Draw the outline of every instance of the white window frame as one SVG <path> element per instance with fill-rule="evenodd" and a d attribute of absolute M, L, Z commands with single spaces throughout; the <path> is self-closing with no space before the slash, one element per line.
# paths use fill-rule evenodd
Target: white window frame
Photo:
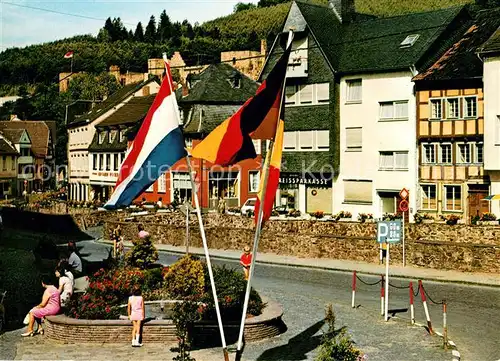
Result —
<path fill-rule="evenodd" d="M 475 146 L 475 142 L 466 142 L 468 143 L 462 142 L 457 142 L 456 145 L 456 164 L 472 164 L 473 162 L 473 149 Z M 469 161 L 463 161 L 460 159 L 461 157 L 460 145 L 466 145 L 469 151 Z"/>
<path fill-rule="evenodd" d="M 379 170 L 382 171 L 407 171 L 408 169 L 408 165 L 409 161 L 408 156 L 409 152 L 407 151 L 379 151 Z M 382 154 L 387 155 L 391 155 L 392 157 L 392 165 L 387 167 L 382 166 L 381 162 L 382 158 Z M 397 155 L 406 155 L 406 167 L 397 167 L 396 160 Z"/>
<path fill-rule="evenodd" d="M 362 127 L 346 127 L 345 129 L 345 133 L 346 151 L 349 152 L 361 152 L 363 147 L 363 132 Z M 359 145 L 355 144 L 356 145 L 349 145 L 348 142 L 348 135 L 347 137 L 348 130 L 354 130 L 358 128 L 361 133 L 361 141 Z"/>
<path fill-rule="evenodd" d="M 298 107 L 303 106 L 322 105 L 329 104 L 329 97 L 330 83 L 314 83 L 312 84 L 304 84 L 292 85 L 286 86 L 285 102 L 285 107 Z M 303 91 L 303 87 L 311 87 L 311 99 L 306 102 L 303 101 L 301 95 Z M 327 98 L 319 98 L 319 90 L 320 86 L 326 86 L 327 94 Z M 290 91 L 294 92 L 292 96 L 287 95 Z"/>
<path fill-rule="evenodd" d="M 463 198 L 463 190 L 461 185 L 459 184 L 447 184 L 443 185 L 443 199 L 444 205 L 443 203 L 443 208 L 445 211 L 458 212 L 462 212 L 463 210 L 463 203 L 464 199 Z M 458 187 L 460 191 L 460 208 L 458 209 L 448 209 L 447 206 L 447 187 Z M 453 195 L 453 204 L 455 204 L 455 198 L 456 200 L 455 193 Z M 455 208 L 454 205 L 453 208 Z"/>
<path fill-rule="evenodd" d="M 420 209 L 423 210 L 437 210 L 438 195 L 437 190 L 438 192 L 438 188 L 437 184 L 433 183 L 422 183 L 424 184 L 420 184 L 420 190 L 421 194 L 420 198 L 421 200 Z M 425 192 L 424 191 L 424 187 L 434 187 L 435 199 L 435 208 L 429 207 L 430 202 L 428 201 L 427 200 L 427 205 L 425 205 L 425 200 L 428 199 L 432 199 L 428 197 L 424 197 Z"/>
<path fill-rule="evenodd" d="M 160 175 L 157 182 L 158 186 L 158 193 L 166 193 L 167 189 L 166 180 L 166 173 L 164 173 Z"/>
<path fill-rule="evenodd" d="M 125 141 L 126 139 L 125 134 L 125 130 L 121 129 L 120 131 L 119 129 L 119 142 L 121 143 Z"/>
<path fill-rule="evenodd" d="M 458 97 L 448 97 L 444 99 L 444 101 L 446 105 L 446 112 L 445 117 L 442 116 L 443 119 L 450 119 L 452 120 L 461 119 L 460 108 L 460 98 Z M 456 101 L 457 102 L 457 106 L 456 110 L 457 112 L 456 116 L 450 116 L 451 111 L 451 107 L 452 101 Z"/>
<path fill-rule="evenodd" d="M 347 79 L 346 82 L 346 104 L 358 104 L 362 103 L 363 93 L 362 89 L 363 85 L 362 86 L 363 83 L 362 78 L 358 78 L 354 79 Z M 355 86 L 359 86 L 360 90 L 359 93 L 360 91 L 359 97 L 358 97 L 354 99 L 353 92 L 352 90 L 354 89 L 354 84 L 358 84 Z"/>
<path fill-rule="evenodd" d="M 442 120 L 443 118 L 443 98 L 432 98 L 430 99 L 429 100 L 429 119 L 432 120 Z M 434 116 L 433 107 L 433 103 L 439 103 L 440 105 L 440 114 L 438 118 L 438 116 Z"/>
<path fill-rule="evenodd" d="M 383 101 L 379 102 L 379 121 L 391 121 L 408 120 L 409 118 L 409 101 L 407 100 L 400 100 L 398 101 Z M 406 104 L 406 107 L 407 113 L 406 117 L 396 117 L 396 106 L 399 104 Z M 391 104 L 392 106 L 392 117 L 383 117 L 382 114 L 382 104 L 387 105 Z"/>
<path fill-rule="evenodd" d="M 98 144 L 103 144 L 105 140 L 107 135 L 107 131 L 100 131 L 98 135 Z"/>
<path fill-rule="evenodd" d="M 109 172 L 109 170 L 110 172 L 112 168 L 111 165 L 112 167 L 111 161 L 112 157 L 111 159 L 111 155 L 110 153 L 106 153 L 105 156 L 105 170 Z M 109 160 L 108 158 L 109 156 Z"/>
<path fill-rule="evenodd" d="M 119 170 L 120 163 L 119 160 L 119 154 L 117 153 L 113 153 L 113 171 L 115 171 L 115 172 Z"/>
<path fill-rule="evenodd" d="M 448 142 L 443 142 L 445 143 L 439 143 L 438 150 L 438 163 L 443 164 L 453 164 L 453 150 L 454 148 L 452 143 Z M 450 152 L 450 160 L 449 162 L 445 162 L 443 159 L 443 145 L 445 145 L 449 146 Z"/>
<path fill-rule="evenodd" d="M 260 181 L 260 171 L 258 171 L 250 170 L 248 173 L 248 192 L 251 193 L 256 193 L 259 191 Z M 257 179 L 257 183 L 255 185 L 253 182 L 254 179 Z"/>
<path fill-rule="evenodd" d="M 93 159 L 93 162 L 92 169 L 96 171 L 98 170 L 98 154 L 93 154 L 92 161 Z"/>
<path fill-rule="evenodd" d="M 422 164 L 436 164 L 437 162 L 437 143 L 423 143 L 421 144 L 422 158 Z M 434 160 L 432 161 L 428 161 L 426 155 L 426 146 L 433 146 L 431 147 L 435 150 L 433 152 L 434 156 Z"/>
<path fill-rule="evenodd" d="M 315 147 L 317 151 L 328 151 L 329 149 L 329 130 L 316 130 L 315 133 Z M 327 137 L 328 143 L 325 147 L 325 145 L 320 145 L 319 138 L 321 133 L 322 134 L 325 133 Z"/>
<path fill-rule="evenodd" d="M 302 151 L 314 151 L 315 145 L 315 136 L 314 131 L 299 131 L 298 134 L 298 138 L 299 150 Z M 306 136 L 310 139 L 310 143 L 304 144 L 303 143 L 303 139 L 306 139 Z"/>
<path fill-rule="evenodd" d="M 471 96 L 464 96 L 463 99 L 463 118 L 466 119 L 477 119 L 478 117 L 478 97 L 475 95 Z M 468 115 L 467 100 L 468 99 L 474 99 L 475 101 L 475 114 L 473 115 Z"/>
<path fill-rule="evenodd" d="M 482 142 L 478 142 L 474 143 L 474 152 L 473 159 L 474 163 L 479 164 L 483 164 L 484 162 L 484 143 Z M 478 156 L 479 154 L 478 147 L 480 145 L 482 149 L 482 161 L 479 161 L 479 157 Z"/>
<path fill-rule="evenodd" d="M 105 162 L 104 153 L 99 153 L 99 169 L 100 171 L 104 171 L 105 167 Z"/>
<path fill-rule="evenodd" d="M 298 147 L 297 148 L 298 138 L 298 132 L 296 131 L 291 131 L 289 132 L 284 132 L 284 151 L 296 151 Z M 291 138 L 292 136 L 293 138 L 294 143 L 293 148 L 288 144 L 286 142 L 287 138 Z M 266 149 L 269 149 L 268 145 Z"/>
<path fill-rule="evenodd" d="M 343 195 L 344 199 L 343 203 L 346 204 L 358 204 L 369 205 L 373 204 L 373 181 L 371 180 L 350 179 L 349 179 L 344 179 L 343 182 L 344 190 Z M 356 182 L 369 183 L 370 185 L 371 190 L 370 195 L 370 200 L 360 200 L 346 199 L 346 183 L 348 182 L 352 182 L 352 183 Z"/>

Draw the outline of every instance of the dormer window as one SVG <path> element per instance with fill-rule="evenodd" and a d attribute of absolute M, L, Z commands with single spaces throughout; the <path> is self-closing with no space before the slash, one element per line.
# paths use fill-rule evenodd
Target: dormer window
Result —
<path fill-rule="evenodd" d="M 103 144 L 105 139 L 106 139 L 107 132 L 105 131 L 101 131 L 99 134 L 98 142 L 99 144 Z"/>
<path fill-rule="evenodd" d="M 401 42 L 400 47 L 401 48 L 408 48 L 414 45 L 415 41 L 416 42 L 420 35 L 418 34 L 411 34 L 413 35 L 409 35 Z"/>
<path fill-rule="evenodd" d="M 115 141 L 117 134 L 117 130 L 111 130 L 109 133 L 109 143 L 113 143 Z"/>
<path fill-rule="evenodd" d="M 125 134 L 125 130 L 120 130 L 119 133 L 119 142 L 122 143 L 126 140 Z"/>
<path fill-rule="evenodd" d="M 232 87 L 235 88 L 241 88 L 241 74 L 237 72 L 236 72 L 232 74 L 228 80 Z"/>

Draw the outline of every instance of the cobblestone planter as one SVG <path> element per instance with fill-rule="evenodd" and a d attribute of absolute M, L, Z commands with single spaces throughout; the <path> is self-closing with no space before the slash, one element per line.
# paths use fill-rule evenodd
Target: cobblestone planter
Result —
<path fill-rule="evenodd" d="M 75 343 L 81 342 L 90 343 L 129 343 L 132 325 L 130 320 L 94 320 L 76 319 L 61 315 L 46 317 L 45 332 L 47 338 L 60 341 Z M 263 297 L 263 301 L 267 303 L 261 315 L 255 317 L 247 318 L 245 324 L 245 342 L 251 342 L 277 336 L 287 329 L 282 320 L 283 311 L 282 306 L 273 300 Z M 145 343 L 162 343 L 174 345 L 178 342 L 175 334 L 176 328 L 172 320 L 157 320 L 147 319 L 143 326 L 142 336 Z M 195 324 L 194 330 L 196 341 L 203 345 L 209 345 L 215 343 L 219 340 L 219 331 L 216 321 L 200 321 Z M 228 344 L 237 341 L 239 329 L 239 321 L 223 325 Z"/>

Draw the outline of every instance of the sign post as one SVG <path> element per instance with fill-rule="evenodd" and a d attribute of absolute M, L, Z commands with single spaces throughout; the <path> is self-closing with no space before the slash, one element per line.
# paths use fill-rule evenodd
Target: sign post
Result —
<path fill-rule="evenodd" d="M 403 262 L 403 266 L 404 268 L 406 263 L 405 250 L 405 214 L 409 209 L 409 200 L 408 202 L 409 191 L 405 188 L 403 188 L 400 192 L 399 194 L 402 200 L 401 201 L 399 205 L 399 210 L 403 213 L 402 216 L 402 236 L 403 250 L 402 254 Z"/>
<path fill-rule="evenodd" d="M 387 245 L 386 265 L 385 286 L 385 311 L 384 320 L 388 322 L 389 286 L 389 273 L 390 251 L 390 244 L 393 244 L 401 242 L 401 233 L 402 222 L 398 220 L 396 221 L 382 221 L 377 223 L 377 243 L 386 243 Z"/>

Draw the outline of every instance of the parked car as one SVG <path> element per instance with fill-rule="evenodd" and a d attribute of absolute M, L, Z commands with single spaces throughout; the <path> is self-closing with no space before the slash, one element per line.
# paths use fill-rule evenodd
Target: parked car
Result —
<path fill-rule="evenodd" d="M 255 206 L 257 199 L 258 198 L 249 198 L 244 204 L 241 208 L 241 214 L 244 215 L 248 215 L 249 212 L 255 213 Z"/>

